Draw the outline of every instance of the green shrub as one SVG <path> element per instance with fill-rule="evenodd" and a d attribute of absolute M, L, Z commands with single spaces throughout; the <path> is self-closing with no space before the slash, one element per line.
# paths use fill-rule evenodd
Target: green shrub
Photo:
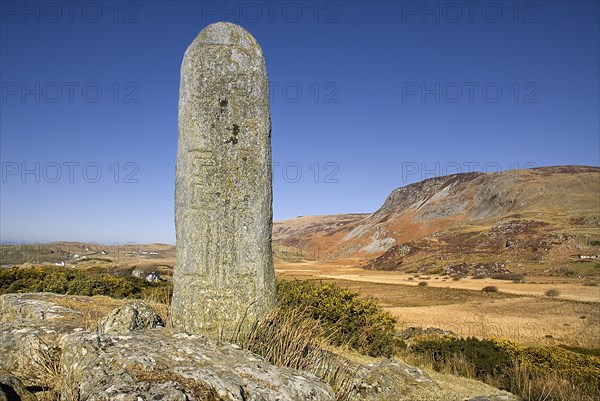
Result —
<path fill-rule="evenodd" d="M 485 286 L 487 287 L 483 287 L 482 290 L 484 292 L 498 292 L 498 287 L 494 286 Z"/>
<path fill-rule="evenodd" d="M 527 366 L 533 376 L 553 376 L 570 383 L 571 387 L 576 388 L 588 394 L 600 394 L 600 357 L 593 355 L 587 355 L 583 353 L 581 348 L 577 353 L 560 347 L 543 347 L 523 346 L 508 340 L 493 339 L 494 343 L 508 351 L 514 360 L 518 360 L 522 365 Z"/>
<path fill-rule="evenodd" d="M 506 375 L 511 366 L 511 358 L 508 352 L 503 349 L 492 341 L 488 340 L 479 340 L 475 338 L 462 338 L 442 337 L 438 339 L 427 339 L 419 340 L 411 346 L 411 350 L 417 354 L 427 356 L 432 360 L 434 369 L 441 371 L 442 367 L 452 365 L 452 361 L 458 359 L 464 360 L 473 365 L 476 378 L 483 379 L 491 376 L 497 377 Z"/>
<path fill-rule="evenodd" d="M 116 298 L 144 298 L 160 289 L 173 287 L 171 283 L 165 282 L 147 282 L 146 280 L 133 277 L 118 277 L 108 274 L 89 271 L 85 272 L 61 267 L 30 267 L 26 268 L 20 268 L 0 269 L 0 294 L 24 292 L 50 292 L 69 295 L 83 295 L 87 296 L 104 295 Z"/>
<path fill-rule="evenodd" d="M 290 309 L 297 309 L 309 315 L 314 319 L 320 321 L 324 330 L 324 335 L 334 345 L 346 345 L 362 353 L 372 356 L 391 356 L 396 352 L 395 327 L 395 320 L 372 299 L 358 299 L 359 292 L 342 288 L 333 284 L 315 284 L 294 280 L 296 281 L 279 281 L 278 286 L 278 293 L 279 305 L 283 310 Z"/>
<path fill-rule="evenodd" d="M 548 401 L 595 400 L 594 395 L 600 394 L 600 358 L 595 354 L 598 350 L 585 350 L 579 349 L 575 352 L 559 347 L 544 347 L 524 346 L 512 341 L 500 339 L 479 340 L 475 338 L 457 338 L 446 336 L 436 338 L 426 337 L 415 340 L 408 350 L 437 370 L 479 379 L 522 396 L 527 401 L 539 400 L 543 399 Z"/>
<path fill-rule="evenodd" d="M 498 273 L 496 274 L 492 274 L 490 278 L 500 280 L 515 281 L 520 281 L 524 279 L 524 275 L 523 274 L 513 273 Z"/>
<path fill-rule="evenodd" d="M 591 348 L 575 347 L 563 345 L 558 346 L 569 351 L 585 355 L 600 357 L 600 348 Z"/>

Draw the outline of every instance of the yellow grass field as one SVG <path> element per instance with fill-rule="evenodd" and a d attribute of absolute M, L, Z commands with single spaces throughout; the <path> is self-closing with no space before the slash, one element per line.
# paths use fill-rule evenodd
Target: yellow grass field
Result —
<path fill-rule="evenodd" d="M 417 276 L 391 272 L 366 271 L 356 267 L 352 260 L 331 263 L 313 262 L 291 263 L 280 261 L 276 264 L 276 273 L 280 279 L 296 279 L 330 282 L 352 289 L 360 290 L 363 296 L 376 298 L 397 320 L 400 331 L 408 327 L 433 327 L 451 331 L 458 335 L 482 338 L 496 337 L 512 339 L 527 344 L 562 345 L 591 348 L 600 348 L 600 287 L 585 286 L 583 279 L 559 277 L 526 277 L 523 283 L 515 283 L 501 280 L 464 278 L 456 281 L 444 276 Z M 560 293 L 555 298 L 544 295 L 548 289 L 556 289 Z M 484 292 L 480 290 L 487 286 L 496 286 L 499 292 Z"/>

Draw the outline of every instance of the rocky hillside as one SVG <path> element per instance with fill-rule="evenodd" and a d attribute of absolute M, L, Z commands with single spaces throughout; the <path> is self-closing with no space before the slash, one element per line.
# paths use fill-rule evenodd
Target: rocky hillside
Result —
<path fill-rule="evenodd" d="M 593 259 L 580 259 L 600 255 L 600 167 L 560 166 L 492 173 L 468 173 L 432 178 L 394 190 L 379 209 L 371 214 L 302 217 L 274 223 L 273 236 L 277 250 L 294 248 L 307 259 L 326 260 L 348 258 L 355 259 L 369 269 L 447 272 L 481 269 L 501 271 L 540 265 L 545 269 L 562 266 L 567 269 L 574 263 L 592 263 Z"/>

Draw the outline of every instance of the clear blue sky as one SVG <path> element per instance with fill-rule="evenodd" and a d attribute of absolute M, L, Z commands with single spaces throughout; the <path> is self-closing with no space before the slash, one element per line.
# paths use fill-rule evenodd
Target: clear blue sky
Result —
<path fill-rule="evenodd" d="M 174 243 L 174 179 L 177 142 L 177 112 L 180 65 L 185 49 L 205 25 L 221 20 L 239 23 L 255 36 L 264 51 L 270 81 L 274 175 L 274 218 L 278 220 L 307 215 L 375 211 L 392 189 L 436 175 L 475 170 L 496 171 L 522 167 L 569 164 L 600 165 L 599 88 L 599 1 L 482 2 L 342 1 L 203 2 L 181 1 L 82 2 L 0 1 L 1 150 L 0 241 L 23 242 L 67 240 L 112 244 L 158 242 Z"/>

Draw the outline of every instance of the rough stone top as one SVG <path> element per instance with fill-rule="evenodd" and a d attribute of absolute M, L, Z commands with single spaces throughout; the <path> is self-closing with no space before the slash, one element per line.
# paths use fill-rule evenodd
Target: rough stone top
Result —
<path fill-rule="evenodd" d="M 241 47 L 243 48 L 252 49 L 257 47 L 260 48 L 258 44 L 251 34 L 239 25 L 227 22 L 218 22 L 209 25 L 201 31 L 194 42 L 204 45 L 220 45 Z"/>

